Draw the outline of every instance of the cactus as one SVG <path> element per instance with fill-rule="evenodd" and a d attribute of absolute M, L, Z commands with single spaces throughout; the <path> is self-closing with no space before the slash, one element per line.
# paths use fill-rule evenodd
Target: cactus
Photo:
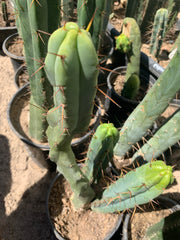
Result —
<path fill-rule="evenodd" d="M 90 29 L 91 37 L 92 35 L 92 40 L 97 51 L 99 52 L 102 45 L 104 45 L 104 39 L 105 33 L 109 19 L 109 15 L 111 14 L 112 8 L 112 0 L 78 0 L 78 4 L 77 8 L 78 12 L 78 24 L 80 28 L 87 28 L 89 23 L 92 19 L 93 15 L 94 15 L 93 23 Z"/>
<path fill-rule="evenodd" d="M 129 17 L 134 18 L 139 26 L 141 26 L 141 25 L 143 18 L 146 8 L 147 5 L 149 0 L 144 1 L 144 0 L 135 1 L 133 0 L 128 0 L 127 3 L 126 11 L 125 16 L 125 17 Z"/>
<path fill-rule="evenodd" d="M 45 62 L 45 68 L 49 79 L 54 89 L 54 106 L 47 114 L 47 120 L 49 124 L 47 131 L 48 140 L 50 145 L 50 158 L 57 163 L 57 168 L 65 177 L 69 182 L 72 189 L 75 195 L 73 199 L 74 206 L 78 208 L 90 201 L 94 197 L 94 193 L 90 186 L 89 182 L 77 165 L 74 155 L 71 148 L 71 141 L 74 135 L 86 130 L 90 122 L 93 105 L 93 101 L 95 97 L 98 72 L 97 68 L 98 60 L 96 52 L 88 32 L 82 29 L 80 30 L 77 24 L 75 23 L 68 22 L 65 26 L 55 31 L 50 37 L 48 47 L 48 53 Z"/>
<path fill-rule="evenodd" d="M 179 239 L 180 237 L 180 210 L 179 210 L 172 213 L 168 216 L 164 218 L 163 218 L 157 223 L 149 227 L 146 231 L 146 233 L 144 237 L 142 238 L 145 240 L 164 240 L 164 239 L 168 240 L 175 239 Z"/>
<path fill-rule="evenodd" d="M 167 107 L 170 101 L 175 95 L 178 90 L 179 92 L 180 86 L 179 81 L 180 77 L 180 73 L 178 69 L 180 61 L 180 45 L 176 53 L 166 69 L 159 78 L 142 101 L 131 114 L 124 124 L 120 132 L 119 140 L 114 149 L 114 153 L 117 158 L 121 158 L 128 152 L 132 145 L 139 141 L 153 124 L 153 123 L 157 118 Z"/>
<path fill-rule="evenodd" d="M 86 175 L 90 182 L 91 183 L 95 182 L 96 180 L 98 181 L 100 180 L 102 176 L 102 171 L 103 173 L 111 160 L 113 156 L 113 149 L 118 140 L 119 135 L 118 130 L 114 127 L 112 123 L 108 123 L 110 124 L 101 124 L 97 129 L 94 135 L 93 136 L 89 146 L 87 155 L 87 159 L 85 162 L 85 166 L 83 169 L 84 174 Z"/>
<path fill-rule="evenodd" d="M 5 0 L 2 0 L 1 5 L 2 11 L 3 19 L 6 23 L 6 26 L 10 25 L 9 24 L 8 18 L 7 5 Z"/>
<path fill-rule="evenodd" d="M 131 160 L 132 163 L 138 156 L 144 157 L 143 158 L 147 161 L 151 161 L 152 158 L 156 158 L 157 157 L 167 149 L 168 149 L 168 147 L 173 145 L 177 142 L 179 141 L 180 137 L 179 132 L 180 134 L 180 109 L 178 109 L 174 115 L 168 120 L 166 124 L 164 124 L 148 142 L 141 147 L 141 149 L 136 152 L 133 156 Z M 164 140 L 165 138 L 165 142 Z"/>
<path fill-rule="evenodd" d="M 150 53 L 158 59 L 162 44 L 163 40 L 164 39 L 167 27 L 168 19 L 168 10 L 164 8 L 160 8 L 156 13 L 153 26 L 153 29 L 150 41 Z"/>
<path fill-rule="evenodd" d="M 47 80 L 46 75 L 43 68 L 42 69 L 43 64 L 42 60 L 45 56 L 47 51 L 47 47 L 48 35 L 40 33 L 42 31 L 48 33 L 52 33 L 56 28 L 57 30 L 60 20 L 60 14 L 59 10 L 60 0 L 53 0 L 55 1 L 47 0 L 36 1 L 28 0 L 15 0 L 15 7 L 18 13 L 18 21 L 19 31 L 24 43 L 25 56 L 30 80 L 31 97 L 30 102 L 30 113 L 29 132 L 31 136 L 41 142 L 46 141 L 45 130 L 46 132 L 47 124 L 45 114 L 47 109 L 52 105 L 52 88 Z"/>
<path fill-rule="evenodd" d="M 163 191 L 169 184 L 173 182 L 172 169 L 170 166 L 166 166 L 163 161 L 157 161 L 148 163 L 140 167 L 135 169 L 135 171 L 131 171 L 124 176 L 118 179 L 115 183 L 110 185 L 103 193 L 102 198 L 99 200 L 94 201 L 91 205 L 93 211 L 105 213 L 110 212 L 121 211 L 127 209 L 134 208 L 134 205 L 147 203 L 154 198 L 160 195 Z"/>
<path fill-rule="evenodd" d="M 133 18 L 125 18 L 123 22 L 122 34 L 119 35 L 116 39 L 116 48 L 119 49 L 123 50 L 126 54 L 128 59 L 127 69 L 124 88 L 121 93 L 121 95 L 130 99 L 132 99 L 136 96 L 139 89 L 140 83 L 139 75 L 140 63 L 140 58 L 141 40 L 140 31 L 138 26 L 136 22 Z"/>

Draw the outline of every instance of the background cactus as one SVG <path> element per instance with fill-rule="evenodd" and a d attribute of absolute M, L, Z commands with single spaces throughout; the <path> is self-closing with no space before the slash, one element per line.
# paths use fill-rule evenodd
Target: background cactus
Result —
<path fill-rule="evenodd" d="M 140 65 L 140 57 L 141 41 L 141 37 L 139 27 L 134 18 L 126 18 L 124 19 L 122 27 L 122 34 L 119 35 L 116 39 L 116 49 L 120 49 L 126 53 L 128 62 L 127 65 L 127 70 L 125 80 L 125 84 L 123 89 L 121 93 L 121 95 L 130 99 L 133 99 L 137 94 L 139 89 L 140 83 L 139 75 Z"/>
<path fill-rule="evenodd" d="M 87 128 L 92 110 L 93 101 L 96 91 L 98 72 L 97 68 L 98 60 L 96 52 L 93 43 L 89 34 L 86 30 L 80 29 L 76 23 L 69 22 L 63 27 L 57 30 L 51 35 L 48 45 L 48 52 L 45 62 L 45 68 L 50 82 L 54 90 L 54 107 L 47 112 L 47 120 L 49 124 L 47 131 L 48 140 L 50 145 L 50 159 L 57 163 L 57 168 L 64 176 L 69 183 L 73 192 L 72 202 L 76 208 L 87 207 L 96 196 L 92 186 L 103 176 L 99 170 L 104 170 L 107 165 L 107 161 L 110 161 L 117 149 L 125 154 L 123 143 L 127 141 L 128 148 L 129 150 L 129 136 L 122 129 L 119 135 L 116 128 L 111 124 L 103 124 L 98 127 L 91 141 L 84 167 L 80 169 L 76 162 L 75 157 L 71 148 L 71 141 L 74 135 L 81 132 Z M 144 204 L 161 194 L 164 188 L 173 181 L 172 172 L 172 168 L 166 165 L 161 161 L 155 161 L 147 164 L 129 172 L 129 173 L 105 190 L 100 200 L 96 200 L 90 205 L 94 211 L 109 212 L 119 211 L 131 208 L 138 204 Z M 142 138 L 148 125 L 153 122 L 153 116 L 160 113 L 159 108 L 163 109 L 168 106 L 168 103 L 174 95 L 177 90 L 175 86 L 179 80 L 178 65 L 180 61 L 180 55 L 179 50 L 174 57 L 172 63 L 159 79 L 155 85 L 153 91 L 149 91 L 146 100 L 141 103 L 137 108 L 137 115 L 132 114 L 127 120 L 128 124 L 134 127 L 133 131 L 138 132 L 142 128 L 140 133 Z M 170 87 L 168 86 L 167 81 L 172 73 L 177 72 Z M 158 109 L 154 109 L 151 107 L 156 105 L 157 100 L 159 104 Z M 147 104 L 151 100 L 150 107 L 145 111 Z M 132 125 L 135 120 L 137 126 Z M 134 117 L 137 118 L 136 122 Z"/>
<path fill-rule="evenodd" d="M 153 25 L 153 29 L 150 41 L 150 53 L 158 59 L 162 44 L 162 43 L 164 39 L 167 27 L 168 19 L 168 10 L 163 8 L 160 8 L 156 13 Z"/>
<path fill-rule="evenodd" d="M 24 43 L 24 49 L 26 61 L 30 82 L 31 95 L 30 104 L 30 113 L 29 132 L 32 137 L 42 142 L 46 140 L 45 132 L 47 125 L 45 114 L 47 109 L 52 105 L 52 88 L 47 80 L 46 75 L 43 68 L 43 60 L 47 52 L 47 43 L 49 36 L 46 34 L 41 33 L 43 32 L 51 34 L 55 29 L 57 29 L 60 23 L 60 12 L 59 8 L 60 4 L 60 0 L 41 0 L 40 2 L 36 1 L 28 0 L 15 0 L 15 8 L 17 12 L 18 19 L 18 23 L 19 31 Z"/>
<path fill-rule="evenodd" d="M 164 218 L 163 218 L 157 223 L 149 227 L 146 231 L 146 233 L 143 239 L 146 240 L 164 240 L 164 239 L 168 240 L 175 239 L 179 239 L 180 237 L 180 210 L 179 210 L 172 213 L 168 216 Z"/>
<path fill-rule="evenodd" d="M 167 107 L 170 101 L 175 95 L 178 90 L 179 92 L 180 86 L 179 81 L 180 77 L 180 73 L 178 69 L 180 61 L 180 46 L 175 55 L 171 61 L 166 69 L 159 78 L 142 101 L 131 114 L 124 124 L 120 132 L 120 137 L 118 142 L 115 146 L 114 150 L 114 154 L 118 157 L 122 157 L 128 152 L 132 145 L 139 141 L 153 124 L 153 123 L 157 118 Z"/>
<path fill-rule="evenodd" d="M 2 0 L 1 5 L 3 19 L 6 23 L 6 26 L 9 26 L 8 15 L 7 7 L 6 0 Z"/>

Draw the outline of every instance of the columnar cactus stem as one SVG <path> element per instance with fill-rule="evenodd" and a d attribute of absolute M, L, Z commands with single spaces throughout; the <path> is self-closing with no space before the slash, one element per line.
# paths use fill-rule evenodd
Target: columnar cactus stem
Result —
<path fill-rule="evenodd" d="M 51 160 L 57 163 L 57 168 L 69 182 L 72 190 L 74 193 L 73 201 L 75 208 L 82 207 L 92 200 L 94 193 L 88 180 L 77 165 L 74 155 L 71 148 L 71 141 L 74 135 L 85 131 L 89 124 L 93 108 L 93 102 L 95 97 L 98 73 L 97 67 L 98 61 L 97 55 L 89 33 L 85 30 L 79 28 L 77 24 L 69 21 L 65 26 L 55 31 L 50 37 L 48 45 L 48 53 L 45 62 L 45 67 L 49 80 L 53 87 L 54 91 L 54 107 L 47 113 L 47 120 L 49 124 L 47 131 L 48 140 L 50 145 L 50 156 Z"/>
<path fill-rule="evenodd" d="M 152 125 L 159 115 L 163 113 L 163 112 L 167 107 L 171 99 L 175 96 L 176 92 L 180 90 L 180 73 L 179 69 L 180 59 L 180 45 L 176 53 L 166 69 L 161 75 L 154 85 L 149 91 L 143 100 L 136 108 L 126 121 L 121 130 L 119 140 L 115 147 L 114 151 L 115 155 L 119 157 L 123 157 L 126 152 L 131 148 L 131 146 L 141 139 Z"/>
<path fill-rule="evenodd" d="M 132 163 L 137 157 L 144 157 L 142 158 L 146 161 L 150 161 L 153 159 L 151 158 L 156 158 L 165 151 L 169 147 L 173 145 L 180 140 L 180 109 L 178 109 L 176 113 L 176 114 L 173 115 L 167 123 L 163 125 L 149 141 L 141 147 L 141 149 L 136 152 L 133 156 L 131 160 Z"/>
<path fill-rule="evenodd" d="M 157 58 L 159 57 L 159 55 L 161 48 L 163 40 L 164 39 L 167 27 L 168 19 L 168 10 L 163 8 L 160 8 L 156 13 L 154 21 L 152 33 L 150 43 L 150 53 Z"/>
<path fill-rule="evenodd" d="M 16 0 L 15 2 L 18 13 L 18 25 L 20 28 L 20 34 L 23 39 L 26 61 L 28 72 L 30 79 L 31 96 L 30 103 L 30 113 L 29 132 L 32 137 L 42 142 L 47 140 L 45 134 L 46 129 L 47 125 L 45 114 L 45 109 L 49 108 L 52 104 L 52 88 L 49 83 L 46 79 L 46 75 L 43 68 L 43 59 L 45 56 L 47 51 L 47 47 L 48 35 L 42 33 L 41 31 L 49 33 L 58 28 L 59 23 L 60 19 L 60 15 L 59 8 L 60 0 L 56 0 L 52 1 L 48 0 L 35 1 L 29 0 Z"/>
<path fill-rule="evenodd" d="M 130 99 L 132 99 L 136 96 L 139 89 L 140 83 L 139 75 L 140 63 L 140 59 L 141 39 L 139 27 L 137 23 L 133 18 L 128 18 L 128 17 L 124 19 L 123 23 L 122 34 L 119 35 L 116 39 L 116 48 L 119 49 L 119 48 L 126 53 L 128 60 L 127 69 L 124 88 L 123 89 L 121 93 L 121 95 Z"/>

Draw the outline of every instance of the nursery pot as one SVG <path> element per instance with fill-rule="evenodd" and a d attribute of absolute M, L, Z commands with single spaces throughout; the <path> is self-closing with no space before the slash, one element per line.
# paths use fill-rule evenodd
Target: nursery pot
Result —
<path fill-rule="evenodd" d="M 158 205 L 154 204 L 152 205 L 157 206 L 159 206 L 159 210 L 165 210 L 169 211 L 169 214 L 173 213 L 177 211 L 180 211 L 180 203 L 179 205 L 176 201 L 162 195 L 155 199 Z M 133 222 L 133 217 L 131 213 L 129 213 L 125 215 L 125 218 L 123 226 L 123 231 L 122 229 L 123 235 L 122 240 L 127 240 L 132 239 L 132 240 L 134 239 L 132 235 L 131 228 L 132 227 L 131 225 Z M 146 221 L 141 220 L 139 215 L 139 219 L 141 222 L 139 226 L 140 229 L 143 229 L 143 224 L 146 224 Z M 154 224 L 155 218 L 151 217 L 153 218 L 152 226 Z M 153 207 L 151 211 L 149 209 L 148 211 L 152 212 L 154 211 Z M 139 239 L 144 239 L 143 236 L 139 237 Z M 148 216 L 145 218 L 149 220 Z M 155 235 L 154 238 L 149 238 L 151 239 L 155 239 Z M 135 230 L 135 231 L 137 230 L 138 231 L 137 227 Z M 177 235 L 177 239 L 179 239 L 178 237 Z M 175 238 L 170 238 L 173 239 Z M 157 222 L 159 222 L 158 220 Z M 149 227 L 148 225 L 147 227 Z M 146 213 L 146 210 L 145 211 Z M 158 216 L 158 213 L 157 214 Z"/>
<path fill-rule="evenodd" d="M 62 198 L 64 197 L 64 188 L 65 190 L 64 184 L 62 184 L 61 180 L 64 179 L 63 175 L 59 172 L 55 177 L 50 186 L 47 196 L 47 215 L 52 229 L 52 233 L 54 234 L 57 239 L 62 240 L 71 239 L 69 238 L 65 238 L 62 233 L 58 230 L 54 223 L 55 223 L 51 215 L 53 215 L 53 210 L 56 206 L 62 208 L 60 209 L 56 209 L 56 213 L 60 215 L 60 217 L 63 211 L 63 207 L 61 207 L 61 203 L 68 202 L 70 201 Z M 119 215 L 116 215 L 116 220 L 114 220 L 113 228 L 109 229 L 105 235 L 105 237 L 102 237 L 101 240 L 117 240 L 121 239 L 121 226 L 123 223 L 123 213 Z M 87 227 L 85 226 L 89 226 L 89 225 L 86 221 L 90 217 L 91 218 L 90 214 L 96 214 L 98 215 L 95 215 L 95 222 L 96 220 L 96 216 L 103 217 L 101 216 L 104 214 L 100 213 L 99 214 L 91 212 L 89 209 L 90 213 L 89 217 L 88 216 L 83 218 L 85 221 L 83 221 L 83 229 Z M 54 192 L 56 191 L 52 188 L 57 184 L 59 184 L 62 188 L 62 192 Z M 75 223 L 71 222 L 67 222 L 67 226 L 69 224 L 71 225 L 72 223 L 72 227 L 79 224 L 78 219 L 79 221 L 79 214 Z M 93 228 L 89 227 L 87 232 L 88 236 L 90 235 Z M 67 214 L 70 215 L 74 214 L 72 210 L 72 213 L 71 210 L 67 209 Z M 96 223 L 102 225 L 103 225 L 103 219 L 102 222 L 100 221 Z M 83 235 L 83 238 L 81 237 L 80 239 L 87 239 L 85 235 Z M 93 234 L 93 238 L 90 239 L 98 239 Z M 55 200 L 55 205 L 53 208 L 52 203 L 53 200 L 53 206 Z M 66 205 L 65 208 L 69 208 L 69 203 L 67 207 Z M 54 195 L 58 196 L 54 199 Z M 62 228 L 65 227 L 66 229 L 66 226 L 62 226 Z M 62 221 L 65 221 L 64 217 Z M 78 235 L 78 232 L 75 233 Z"/>
<path fill-rule="evenodd" d="M 14 78 L 14 83 L 17 89 L 21 88 L 22 87 L 29 82 L 29 78 L 26 65 L 22 64 L 24 65 L 22 65 L 16 70 Z"/>
<path fill-rule="evenodd" d="M 116 80 L 117 77 L 120 76 L 123 78 L 125 77 L 127 68 L 126 66 L 122 66 L 114 69 L 108 74 L 107 81 L 107 96 L 105 102 L 105 109 L 108 120 L 113 123 L 116 127 L 120 127 L 125 120 L 127 119 L 130 114 L 144 97 L 148 89 L 155 83 L 156 79 L 156 78 L 143 68 L 141 68 L 140 73 L 140 82 L 141 80 L 139 92 L 136 100 L 131 100 L 120 95 L 115 89 L 113 85 Z"/>
<path fill-rule="evenodd" d="M 13 65 L 14 71 L 18 71 L 17 70 L 25 61 L 25 57 L 23 56 L 18 56 L 12 53 L 8 50 L 8 47 L 14 43 L 14 39 L 20 35 L 17 33 L 15 33 L 9 36 L 4 40 L 2 48 L 3 48 L 3 52 L 9 57 L 10 57 L 12 65 Z"/>
<path fill-rule="evenodd" d="M 48 143 L 44 144 L 40 143 L 35 140 L 30 138 L 28 134 L 28 120 L 29 122 L 28 116 L 29 110 L 28 110 L 30 95 L 30 85 L 31 84 L 27 83 L 15 93 L 10 102 L 9 102 L 7 114 L 8 114 L 8 121 L 11 128 L 18 138 L 25 143 L 25 146 L 29 152 L 33 161 L 40 167 L 43 168 L 50 168 L 50 170 L 52 166 L 53 170 L 55 164 L 51 162 L 48 158 L 48 154 L 50 149 Z M 100 108 L 95 108 L 94 111 L 96 111 L 94 119 L 94 123 L 92 125 L 90 130 L 85 134 L 84 135 L 72 140 L 72 146 L 73 150 L 78 152 L 81 144 L 84 143 L 90 139 L 93 133 L 99 124 L 100 122 L 100 117 L 101 113 Z M 26 122 L 24 124 L 24 120 L 25 118 Z M 25 109 L 24 111 L 22 110 Z"/>
<path fill-rule="evenodd" d="M 15 26 L 11 26 L 13 27 L 0 27 L 0 49 L 2 49 L 2 46 L 5 39 L 9 36 L 15 33 L 17 33 L 17 27 Z"/>

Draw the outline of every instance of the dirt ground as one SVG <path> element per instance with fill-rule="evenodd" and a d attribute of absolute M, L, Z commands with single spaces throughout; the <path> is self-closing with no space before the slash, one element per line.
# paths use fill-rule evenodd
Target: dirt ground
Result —
<path fill-rule="evenodd" d="M 10 59 L 8 57 L 0 55 L 0 107 L 1 111 L 0 118 L 0 240 L 43 240 L 49 240 L 54 239 L 50 231 L 50 228 L 46 214 L 46 198 L 49 185 L 55 174 L 39 168 L 35 164 L 30 158 L 23 143 L 19 140 L 9 127 L 7 117 L 7 107 L 10 100 L 13 95 L 17 90 L 13 82 L 14 72 Z"/>

